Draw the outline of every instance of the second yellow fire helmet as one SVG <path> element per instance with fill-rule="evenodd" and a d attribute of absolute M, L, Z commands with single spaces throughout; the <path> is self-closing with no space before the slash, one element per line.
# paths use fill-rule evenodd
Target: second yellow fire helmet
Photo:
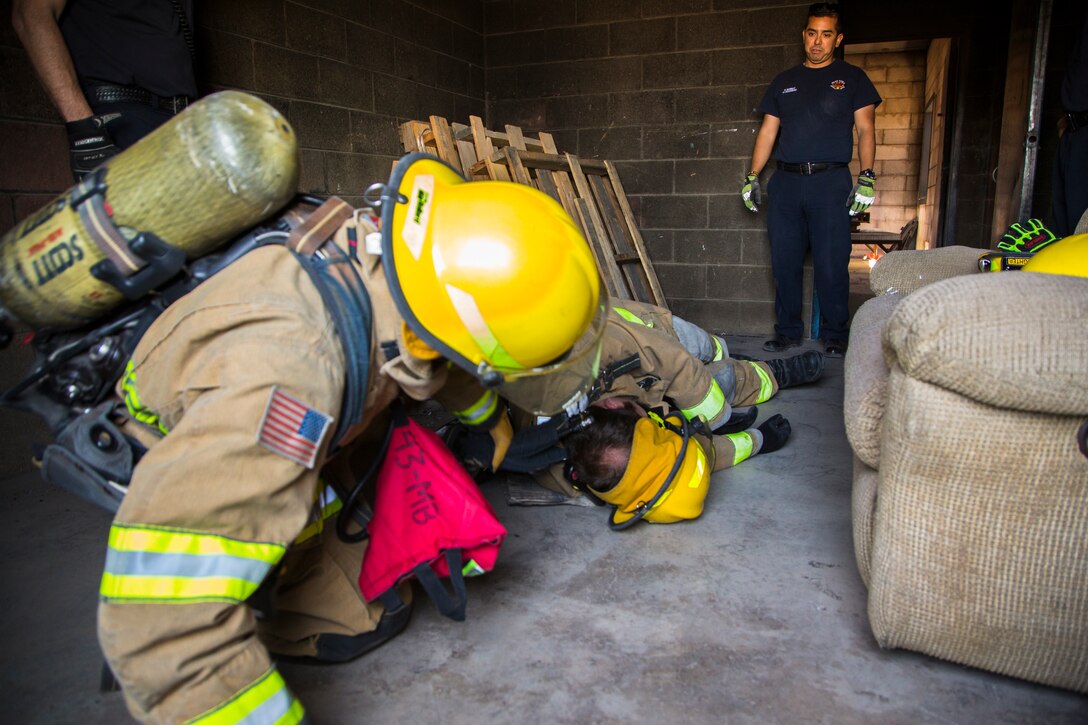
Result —
<path fill-rule="evenodd" d="M 381 194 L 383 267 L 397 308 L 411 331 L 436 352 L 476 376 L 485 387 L 496 389 L 505 399 L 532 413 L 552 416 L 582 397 L 597 376 L 608 304 L 590 248 L 570 216 L 548 195 L 525 185 L 495 181 L 468 182 L 450 166 L 427 154 L 413 153 L 399 160 Z"/>
<path fill-rule="evenodd" d="M 660 423 L 651 418 L 641 418 L 636 422 L 630 457 L 624 475 L 614 487 L 604 492 L 592 490 L 596 496 L 615 507 L 610 522 L 612 528 L 625 528 L 640 518 L 653 523 L 671 523 L 700 517 L 708 490 L 713 461 L 695 438 L 690 435 L 690 423 L 675 413 Z"/>

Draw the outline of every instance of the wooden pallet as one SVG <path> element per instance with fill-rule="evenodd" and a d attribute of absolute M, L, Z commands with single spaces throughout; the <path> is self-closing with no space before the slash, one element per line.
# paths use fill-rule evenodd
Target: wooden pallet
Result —
<path fill-rule="evenodd" d="M 542 131 L 536 139 L 524 134 L 519 127 L 507 125 L 504 132 L 488 131 L 479 117 L 471 116 L 469 125 L 449 124 L 443 117 L 431 116 L 429 123 L 411 121 L 402 125 L 402 140 L 406 150 L 432 153 L 458 169 L 469 179 L 511 181 L 534 187 L 557 200 L 577 223 L 590 245 L 606 288 L 612 297 L 647 302 L 667 308 L 667 302 L 656 276 L 614 165 L 609 160 L 581 159 L 570 153 L 560 154 L 551 135 Z"/>

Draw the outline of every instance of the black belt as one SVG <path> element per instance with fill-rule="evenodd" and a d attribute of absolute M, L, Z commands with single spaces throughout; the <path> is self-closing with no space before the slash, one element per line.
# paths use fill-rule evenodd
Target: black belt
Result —
<path fill-rule="evenodd" d="M 803 174 L 801 175 L 810 175 L 833 168 L 847 167 L 848 163 L 834 162 L 809 162 L 797 164 L 793 164 L 777 161 L 777 168 L 784 171 Z"/>
<path fill-rule="evenodd" d="M 1069 122 L 1069 130 L 1074 132 L 1082 128 L 1088 127 L 1088 111 L 1083 111 L 1081 112 L 1066 112 L 1066 116 Z"/>
<path fill-rule="evenodd" d="M 110 103 L 125 102 L 136 103 L 153 107 L 175 114 L 186 108 L 190 102 L 190 98 L 184 94 L 170 97 L 159 96 L 139 87 L 102 84 L 88 87 L 87 90 L 89 103 Z"/>

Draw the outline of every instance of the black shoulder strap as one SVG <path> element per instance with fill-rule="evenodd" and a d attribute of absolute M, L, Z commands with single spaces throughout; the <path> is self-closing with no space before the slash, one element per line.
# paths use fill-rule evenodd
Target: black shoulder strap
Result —
<path fill-rule="evenodd" d="M 368 293 L 356 268 L 347 254 L 331 241 L 333 235 L 355 212 L 344 200 L 333 197 L 323 204 L 289 235 L 285 243 L 306 271 L 318 290 L 333 321 L 344 352 L 345 364 L 345 384 L 340 414 L 330 452 L 335 451 L 347 430 L 362 419 L 367 391 L 372 321 L 372 307 Z"/>

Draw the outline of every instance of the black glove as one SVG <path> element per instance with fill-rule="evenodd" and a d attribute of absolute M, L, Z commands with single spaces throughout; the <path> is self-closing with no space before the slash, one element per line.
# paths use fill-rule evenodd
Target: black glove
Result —
<path fill-rule="evenodd" d="M 84 176 L 108 159 L 118 154 L 120 150 L 115 144 L 107 127 L 108 122 L 118 117 L 116 113 L 103 116 L 93 116 L 83 119 L 65 123 L 69 141 L 70 165 L 74 177 L 77 182 L 82 180 Z"/>
<path fill-rule="evenodd" d="M 563 420 L 561 416 L 539 425 L 517 432 L 499 468 L 500 471 L 523 473 L 531 473 L 545 469 L 564 460 L 566 451 L 559 445 L 559 431 Z M 490 470 L 494 451 L 494 441 L 487 432 L 465 427 L 462 431 L 450 441 L 450 448 L 470 472 L 479 473 Z"/>
<path fill-rule="evenodd" d="M 787 440 L 791 432 L 791 427 L 788 421 L 780 414 L 776 414 L 763 422 L 757 429 L 762 433 L 763 439 L 763 444 L 759 452 L 764 453 L 774 452 L 783 446 Z"/>

